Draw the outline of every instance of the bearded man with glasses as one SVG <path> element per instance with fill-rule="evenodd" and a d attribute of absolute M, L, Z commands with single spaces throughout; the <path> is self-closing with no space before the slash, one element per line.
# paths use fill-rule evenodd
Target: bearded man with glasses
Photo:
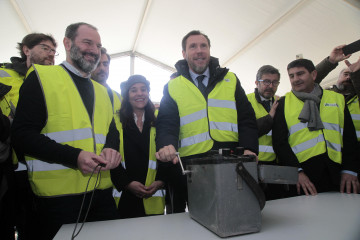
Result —
<path fill-rule="evenodd" d="M 35 216 L 33 206 L 33 196 L 28 179 L 26 165 L 18 160 L 15 154 L 10 154 L 5 162 L 1 163 L 0 169 L 2 169 L 0 178 L 7 180 L 7 189 L 3 186 L 1 190 L 6 192 L 1 201 L 0 219 L 1 231 L 3 237 L 7 239 L 14 239 L 14 226 L 15 224 L 19 239 L 28 239 L 33 228 L 32 225 L 35 221 Z M 23 83 L 27 72 L 32 64 L 50 65 L 54 65 L 54 57 L 58 55 L 56 51 L 57 44 L 55 40 L 52 36 L 41 33 L 32 33 L 25 36 L 21 42 L 16 45 L 21 57 L 10 57 L 10 63 L 4 63 L 0 64 L 0 83 L 4 84 L 11 87 L 10 91 L 4 96 L 0 102 L 2 113 L 11 121 L 14 117 L 19 97 L 19 90 Z M 10 131 L 10 129 L 6 129 L 3 131 Z"/>
<path fill-rule="evenodd" d="M 254 109 L 257 121 L 259 141 L 259 156 L 258 154 L 259 163 L 275 165 L 276 163 L 276 155 L 274 152 L 272 145 L 272 138 L 271 134 L 272 132 L 273 120 L 276 110 L 278 104 L 275 95 L 278 86 L 280 82 L 280 74 L 279 70 L 270 65 L 264 65 L 258 70 L 255 83 L 256 87 L 254 92 L 247 95 L 249 101 Z M 274 184 L 261 184 L 267 200 L 271 200 L 284 197 L 283 186 Z"/>

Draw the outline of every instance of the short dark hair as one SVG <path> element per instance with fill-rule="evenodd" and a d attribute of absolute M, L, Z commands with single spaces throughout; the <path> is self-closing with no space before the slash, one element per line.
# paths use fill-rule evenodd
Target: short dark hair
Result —
<path fill-rule="evenodd" d="M 197 35 L 201 35 L 205 37 L 207 39 L 209 47 L 211 46 L 210 44 L 210 40 L 208 36 L 207 35 L 203 33 L 198 30 L 193 30 L 191 31 L 183 37 L 182 42 L 182 50 L 184 51 L 186 50 L 186 46 L 187 40 L 190 36 Z"/>
<path fill-rule="evenodd" d="M 26 35 L 22 40 L 22 42 L 17 44 L 17 49 L 18 49 L 22 60 L 26 61 L 27 59 L 27 57 L 24 52 L 23 49 L 24 46 L 29 47 L 27 48 L 31 49 L 43 41 L 51 41 L 55 48 L 57 47 L 57 44 L 55 40 L 52 35 L 48 34 L 38 33 L 33 33 Z"/>
<path fill-rule="evenodd" d="M 109 63 L 111 59 L 111 58 L 109 54 L 107 53 L 107 49 L 103 47 L 101 47 L 101 55 L 105 54 L 107 56 Z"/>
<path fill-rule="evenodd" d="M 85 25 L 97 31 L 97 28 L 90 24 L 83 22 L 79 22 L 77 23 L 76 23 L 69 25 L 66 29 L 65 33 L 65 37 L 69 38 L 72 41 L 74 41 L 77 35 L 77 31 L 80 26 Z"/>
<path fill-rule="evenodd" d="M 262 75 L 267 74 L 277 74 L 280 80 L 280 74 L 279 70 L 274 67 L 270 65 L 265 65 L 261 67 L 260 68 L 257 73 L 256 76 L 256 81 L 260 80 L 262 76 Z"/>
<path fill-rule="evenodd" d="M 287 69 L 288 70 L 292 68 L 299 67 L 303 67 L 309 71 L 309 73 L 313 72 L 315 69 L 315 67 L 312 61 L 307 59 L 298 59 L 293 61 L 288 64 Z"/>

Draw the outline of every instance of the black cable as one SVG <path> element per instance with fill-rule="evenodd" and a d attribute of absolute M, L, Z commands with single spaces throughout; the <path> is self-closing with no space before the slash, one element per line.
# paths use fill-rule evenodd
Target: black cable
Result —
<path fill-rule="evenodd" d="M 79 234 L 83 227 L 89 212 L 91 205 L 94 193 L 95 193 L 95 191 L 100 184 L 101 180 L 101 168 L 102 168 L 101 164 L 98 164 L 94 169 L 91 174 L 86 187 L 83 198 L 79 213 L 71 238 L 72 240 L 76 238 Z M 75 234 L 77 226 L 79 222 L 81 214 L 85 200 L 87 192 L 88 187 L 91 179 L 94 173 L 98 167 L 100 167 L 99 172 L 96 179 L 94 186 L 94 189 L 91 195 L 91 196 L 88 208 L 85 216 L 80 228 L 76 234 Z M 100 176 L 100 180 L 99 180 L 99 176 Z M 98 183 L 98 179 L 99 181 Z"/>

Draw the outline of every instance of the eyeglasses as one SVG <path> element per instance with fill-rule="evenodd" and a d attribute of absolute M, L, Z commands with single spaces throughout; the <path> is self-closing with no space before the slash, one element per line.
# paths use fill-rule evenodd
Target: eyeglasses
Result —
<path fill-rule="evenodd" d="M 261 79 L 257 81 L 262 82 L 263 82 L 264 85 L 269 86 L 270 86 L 271 83 L 274 87 L 276 87 L 281 83 L 279 81 L 275 81 L 265 80 L 261 80 Z"/>
<path fill-rule="evenodd" d="M 49 46 L 45 44 L 39 44 L 37 45 L 41 46 L 42 49 L 48 53 L 52 53 L 55 55 L 53 56 L 57 56 L 60 54 L 54 49 L 53 49 Z"/>

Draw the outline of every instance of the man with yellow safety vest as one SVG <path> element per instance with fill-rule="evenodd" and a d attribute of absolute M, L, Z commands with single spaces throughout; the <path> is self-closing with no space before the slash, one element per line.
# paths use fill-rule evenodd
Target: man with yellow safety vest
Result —
<path fill-rule="evenodd" d="M 341 70 L 338 80 L 335 86 L 334 84 L 330 90 L 337 92 L 344 95 L 345 99 L 347 105 L 354 125 L 357 139 L 360 146 L 360 101 L 359 103 L 360 95 L 360 59 L 356 62 L 350 65 L 350 62 L 346 60 L 345 62 L 348 67 Z M 360 170 L 358 173 L 358 178 L 360 178 Z"/>
<path fill-rule="evenodd" d="M 255 80 L 256 87 L 254 92 L 247 95 L 249 101 L 254 109 L 257 121 L 259 142 L 259 156 L 258 154 L 259 163 L 264 164 L 270 164 L 272 165 L 277 164 L 276 159 L 276 155 L 272 146 L 272 132 L 273 120 L 278 103 L 276 98 L 274 97 L 280 82 L 280 71 L 271 65 L 263 65 L 258 71 L 256 75 L 256 82 Z M 261 184 L 267 200 L 277 199 L 282 197 L 282 190 L 283 186 L 276 184 Z"/>
<path fill-rule="evenodd" d="M 344 95 L 346 103 L 350 112 L 351 117 L 354 124 L 357 138 L 360 145 L 360 105 L 359 101 L 360 93 L 360 70 L 359 72 L 360 58 L 358 61 L 352 64 L 347 60 L 345 60 L 346 68 L 342 69 L 337 80 L 336 84 L 328 89 Z M 325 59 L 320 63 L 316 66 L 316 70 L 322 72 L 323 78 L 330 72 L 338 66 L 338 62 L 348 58 L 352 55 L 345 56 L 342 49 L 345 45 L 341 45 L 334 48 L 327 59 Z M 317 83 L 321 83 L 322 77 L 320 81 L 316 81 Z M 360 178 L 360 171 L 357 178 Z"/>
<path fill-rule="evenodd" d="M 175 66 L 179 75 L 168 82 L 164 89 L 164 95 L 161 101 L 156 127 L 156 144 L 158 151 L 156 155 L 158 160 L 166 162 L 171 161 L 175 164 L 179 161 L 176 154 L 177 150 L 185 163 L 187 158 L 199 157 L 212 150 L 223 148 L 234 148 L 240 146 L 245 148 L 245 154 L 258 155 L 258 137 L 255 114 L 236 75 L 225 68 L 220 68 L 218 59 L 210 56 L 210 41 L 208 36 L 198 31 L 191 31 L 182 39 L 182 52 L 184 59 L 177 62 Z M 185 210 L 185 202 L 187 198 L 186 177 L 181 175 L 180 167 L 178 163 L 172 167 L 175 172 L 173 181 L 177 188 L 173 190 L 179 194 L 179 204 L 174 203 L 174 212 L 180 212 Z"/>
<path fill-rule="evenodd" d="M 80 22 L 67 26 L 63 42 L 66 50 L 66 61 L 56 66 L 49 66 L 33 65 L 21 89 L 17 111 L 12 128 L 12 142 L 17 154 L 24 155 L 28 168 L 28 174 L 32 189 L 36 196 L 35 203 L 40 216 L 37 225 L 37 239 L 52 239 L 62 224 L 77 222 L 78 215 L 83 222 L 86 211 L 91 207 L 86 220 L 91 221 L 113 219 L 117 217 L 115 203 L 112 197 L 112 186 L 109 170 L 120 165 L 121 157 L 118 151 L 119 141 L 119 134 L 114 123 L 112 107 L 106 90 L 103 86 L 90 79 L 90 75 L 97 65 L 100 58 L 101 39 L 97 29 L 92 25 Z M 82 212 L 78 211 L 82 205 Z"/>
<path fill-rule="evenodd" d="M 360 59 L 353 64 L 350 64 L 349 61 L 345 61 L 346 64 L 348 64 L 348 67 L 343 69 L 342 70 L 339 75 L 338 81 L 330 90 L 343 94 L 345 98 L 346 103 L 349 109 L 355 128 L 358 141 L 360 142 L 360 106 L 359 102 L 360 92 Z"/>
<path fill-rule="evenodd" d="M 278 104 L 276 99 L 274 97 L 278 86 L 280 82 L 280 75 L 279 70 L 269 65 L 264 65 L 259 69 L 257 73 L 255 82 L 256 86 L 254 93 L 248 94 L 247 96 L 249 101 L 254 109 L 257 121 L 257 125 L 259 130 L 259 161 L 267 163 L 275 163 L 276 156 L 272 148 L 271 130 L 273 124 L 273 120 L 276 110 Z"/>
<path fill-rule="evenodd" d="M 303 192 L 307 195 L 315 195 L 319 192 L 336 191 L 351 193 L 355 193 L 359 192 L 359 184 L 356 172 L 358 172 L 360 162 L 358 158 L 359 155 L 354 128 L 349 111 L 345 103 L 344 97 L 340 94 L 330 91 L 322 89 L 315 81 L 317 74 L 315 67 L 311 61 L 306 59 L 299 59 L 290 63 L 287 67 L 292 89 L 293 90 L 280 99 L 274 120 L 273 131 L 273 146 L 279 160 L 279 164 L 299 167 L 299 178 L 294 194 L 299 194 Z"/>
<path fill-rule="evenodd" d="M 11 86 L 11 90 L 7 93 L 1 101 L 0 104 L 2 111 L 11 121 L 14 117 L 19 97 L 19 90 L 24 80 L 27 70 L 30 68 L 31 64 L 54 65 L 54 59 L 57 54 L 56 50 L 57 44 L 54 38 L 50 35 L 39 33 L 32 33 L 25 36 L 17 46 L 21 57 L 10 57 L 11 63 L 2 63 L 0 69 L 0 82 L 9 86 Z M 15 220 L 16 230 L 19 237 L 26 239 L 32 230 L 32 224 L 34 221 L 35 215 L 33 203 L 33 196 L 28 179 L 26 166 L 24 162 L 18 160 L 16 154 L 10 154 L 13 164 L 13 168 L 8 170 L 8 182 L 9 184 L 8 193 L 4 199 L 8 199 L 7 210 L 12 210 Z M 11 217 L 7 216 L 7 222 L 12 222 Z M 14 237 L 14 225 L 10 230 Z"/>

